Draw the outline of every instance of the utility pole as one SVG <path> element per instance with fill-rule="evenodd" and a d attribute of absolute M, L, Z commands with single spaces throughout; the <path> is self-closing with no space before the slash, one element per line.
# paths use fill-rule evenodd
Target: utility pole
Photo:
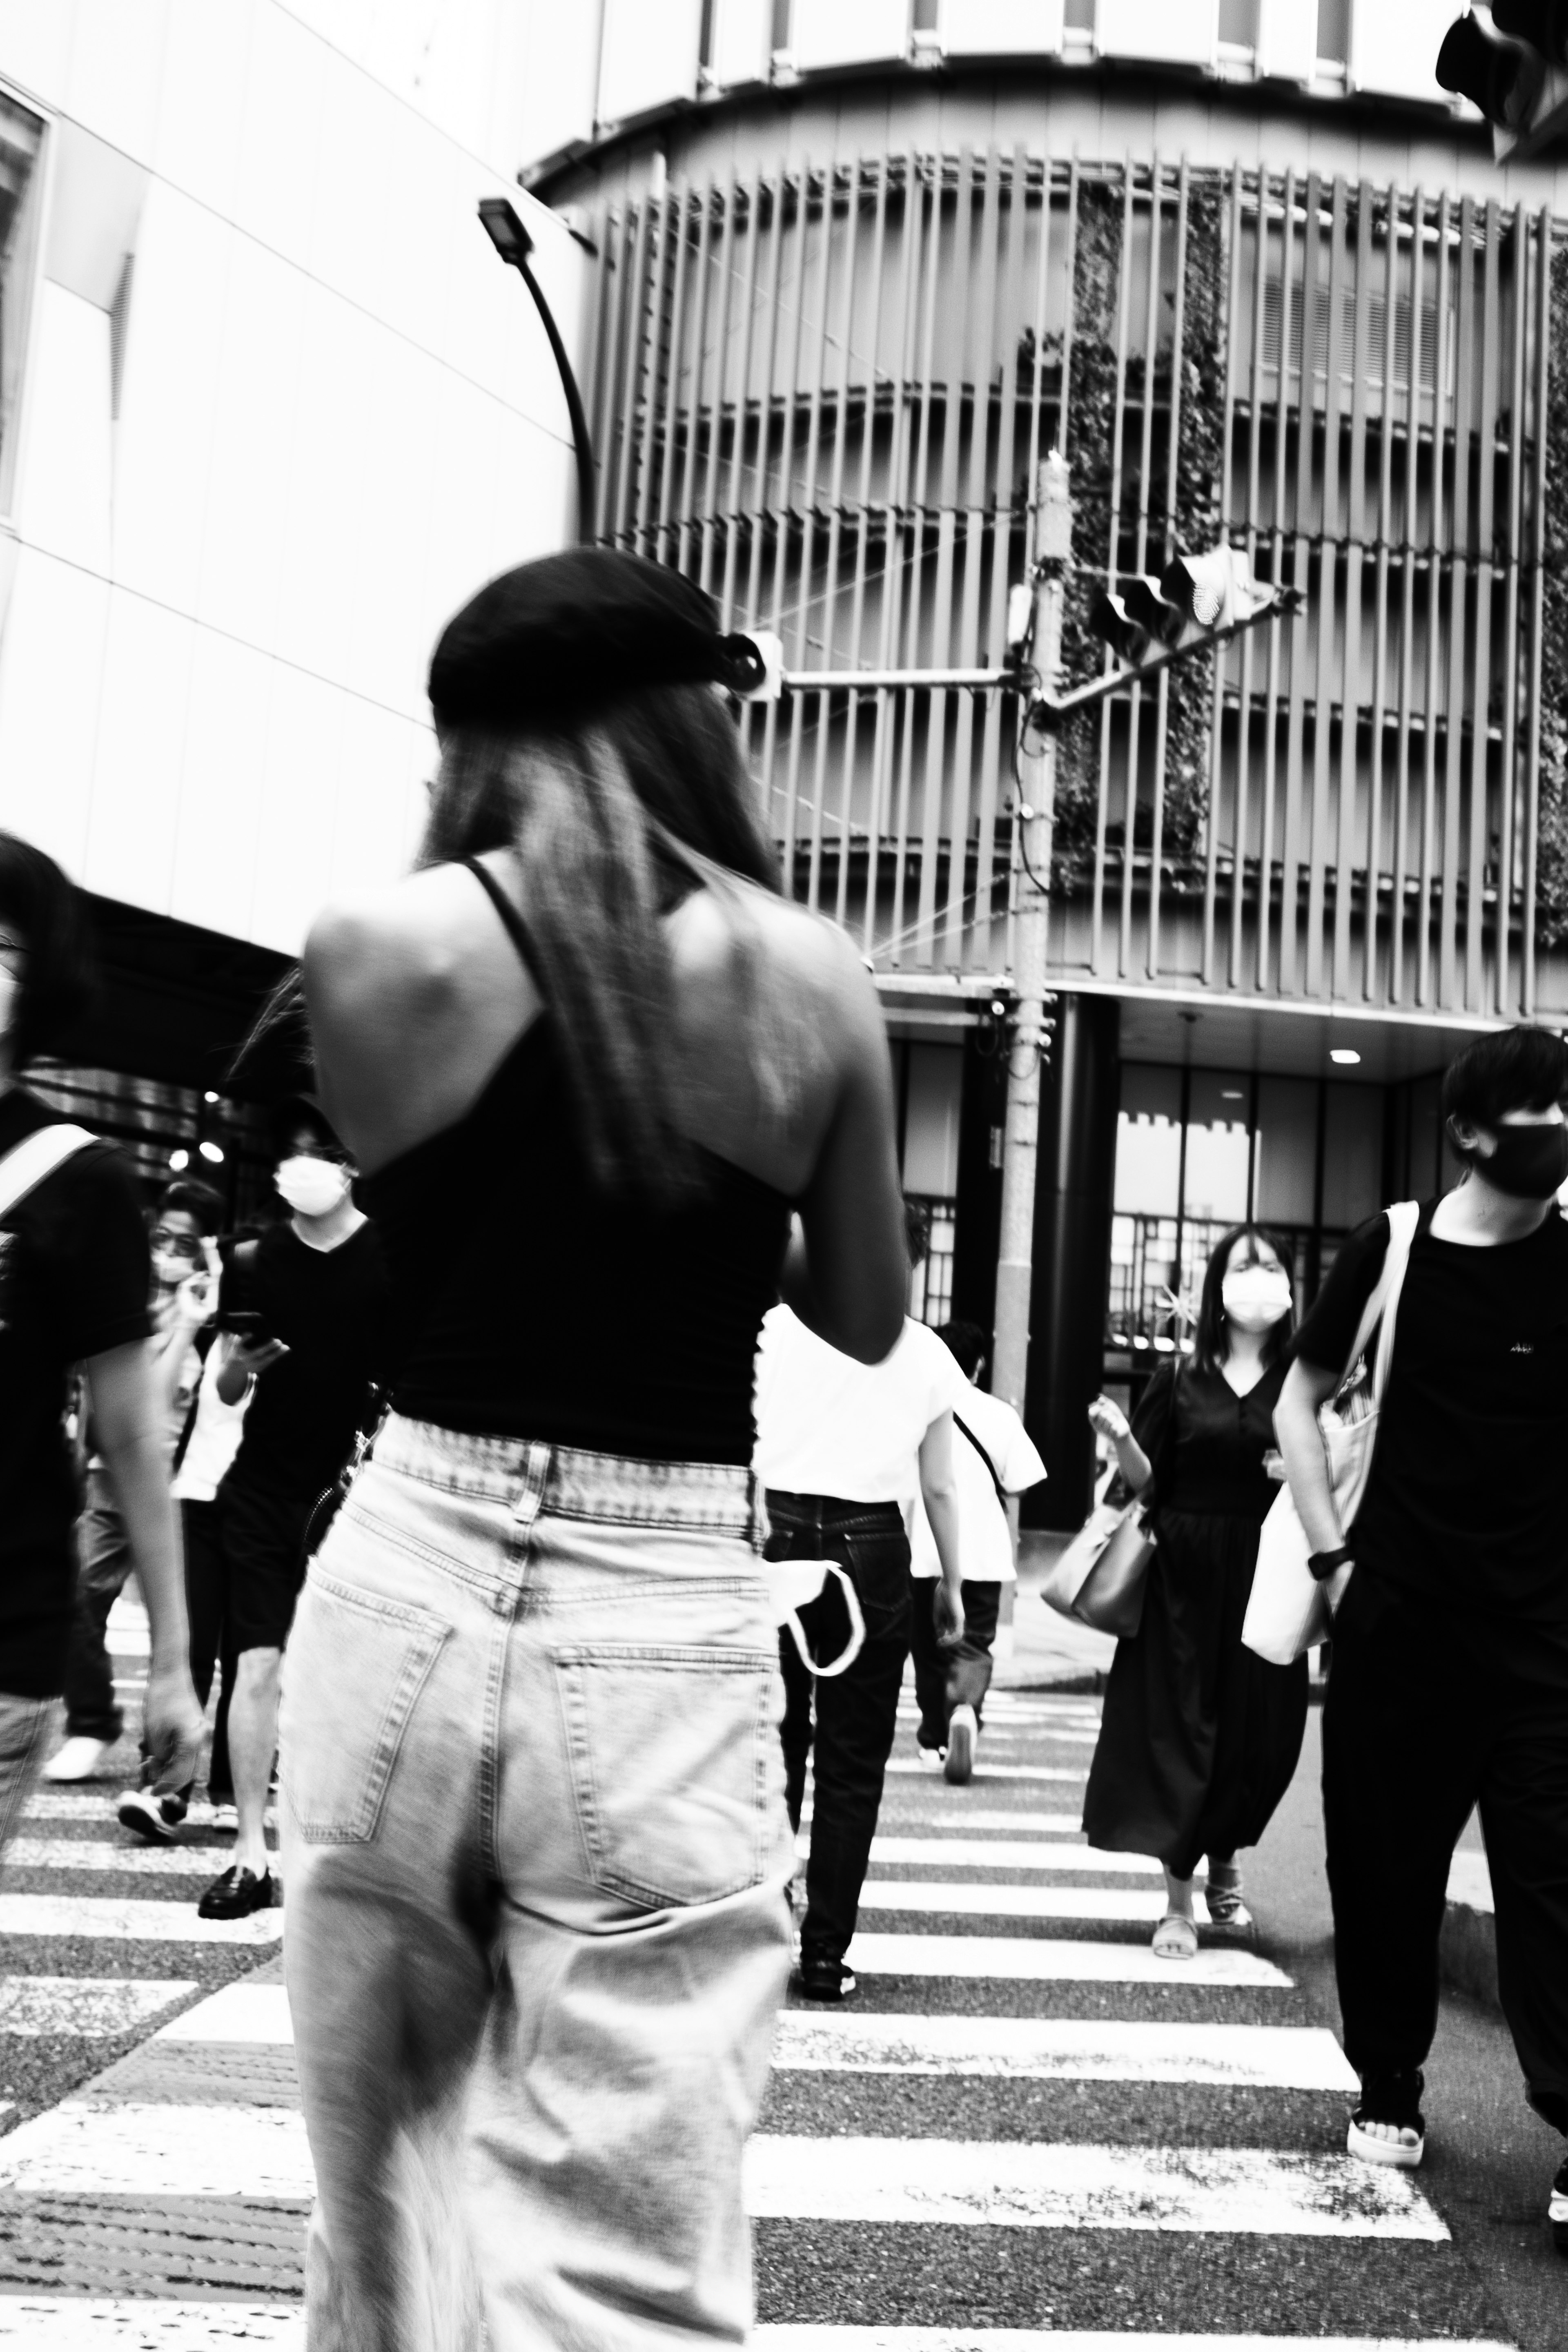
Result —
<path fill-rule="evenodd" d="M 1018 998 L 1009 1066 L 991 1389 L 1022 1413 L 1027 1380 L 1042 1063 L 1045 1042 L 1046 982 L 1056 757 L 1056 730 L 1049 721 L 1019 760 L 1021 803 L 1014 809 L 1015 982 Z M 1034 602 L 1030 658 L 1044 698 L 1054 696 L 1060 666 L 1064 576 L 1070 562 L 1072 510 L 1068 464 L 1053 451 L 1038 474 L 1032 568 Z"/>

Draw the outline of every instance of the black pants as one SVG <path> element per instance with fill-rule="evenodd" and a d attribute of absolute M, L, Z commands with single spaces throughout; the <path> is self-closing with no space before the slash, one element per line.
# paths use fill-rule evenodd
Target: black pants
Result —
<path fill-rule="evenodd" d="M 961 1588 L 966 1626 L 961 1642 L 950 1648 L 938 1644 L 933 1606 L 936 1580 L 911 1578 L 911 1649 L 920 1717 L 916 1738 L 923 1748 L 939 1748 L 946 1744 L 947 1727 L 954 1707 L 964 1703 L 974 1707 L 978 1723 L 992 1674 L 992 1648 L 998 1627 L 1001 1585 L 997 1581 L 964 1581 Z"/>
<path fill-rule="evenodd" d="M 222 1678 L 207 1776 L 208 1795 L 214 1802 L 233 1802 L 233 1783 L 227 1751 L 226 1725 L 236 1665 L 228 1620 L 228 1579 L 216 1503 L 184 1500 L 181 1505 L 192 1678 L 199 1703 L 205 1707 L 216 1670 Z"/>
<path fill-rule="evenodd" d="M 1358 1570 L 1337 1615 L 1323 1727 L 1323 1804 L 1345 2053 L 1362 2074 L 1419 2068 L 1435 2035 L 1438 1999 L 1437 1949 L 1450 1858 L 1472 1806 L 1479 1803 L 1495 1900 L 1500 1996 L 1533 2105 L 1555 2126 L 1568 2132 L 1568 1628 L 1504 1628 L 1458 1622 Z"/>
<path fill-rule="evenodd" d="M 807 1910 L 801 1931 L 801 1955 L 841 1958 L 852 1937 L 896 1724 L 897 1701 L 908 1649 L 908 1541 L 898 1507 L 768 1491 L 769 1559 L 833 1559 L 848 1571 L 865 1620 L 865 1643 L 854 1664 L 839 1677 L 815 1678 L 800 1661 L 788 1626 L 781 1632 L 780 1659 L 787 1699 L 782 1735 L 790 1827 L 799 1829 L 808 1759 L 815 1743 L 813 1819 L 807 1874 Z M 812 1654 L 829 1661 L 841 1654 L 850 1634 L 849 1615 L 838 1581 L 830 1578 L 821 1596 L 799 1612 Z"/>

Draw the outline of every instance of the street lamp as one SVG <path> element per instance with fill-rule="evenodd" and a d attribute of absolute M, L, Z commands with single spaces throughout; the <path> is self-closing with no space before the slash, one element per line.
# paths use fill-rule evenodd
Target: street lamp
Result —
<path fill-rule="evenodd" d="M 529 265 L 534 242 L 513 205 L 506 197 L 489 196 L 479 199 L 478 215 L 500 259 L 519 273 L 537 308 L 551 347 L 567 400 L 576 454 L 579 499 L 578 536 L 581 544 L 591 544 L 594 537 L 594 494 L 593 457 L 587 418 L 575 376 L 553 315 Z"/>

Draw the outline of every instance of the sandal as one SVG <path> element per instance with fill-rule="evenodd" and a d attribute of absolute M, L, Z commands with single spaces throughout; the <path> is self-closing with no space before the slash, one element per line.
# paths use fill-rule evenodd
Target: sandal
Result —
<path fill-rule="evenodd" d="M 1417 2168 L 1424 2155 L 1425 2121 L 1418 2104 L 1424 2088 L 1424 2075 L 1418 2071 L 1363 2077 L 1362 2100 L 1350 2119 L 1347 2143 L 1349 2153 L 1369 2162 L 1407 2169 Z M 1395 2126 L 1403 2134 L 1414 2134 L 1414 2138 L 1391 2140 L 1373 2136 L 1365 2127 L 1372 2124 Z"/>
<path fill-rule="evenodd" d="M 1169 1912 L 1157 1924 L 1152 1941 L 1152 1950 L 1155 1957 L 1176 1961 L 1187 1961 L 1196 1958 L 1198 1950 L 1198 1939 L 1195 1921 L 1184 1915 Z"/>
<path fill-rule="evenodd" d="M 1206 1881 L 1205 1895 L 1210 1925 L 1218 1928 L 1235 1930 L 1250 1930 L 1256 1923 L 1242 1897 L 1242 1876 L 1239 1868 L 1233 1864 L 1209 1866 Z"/>

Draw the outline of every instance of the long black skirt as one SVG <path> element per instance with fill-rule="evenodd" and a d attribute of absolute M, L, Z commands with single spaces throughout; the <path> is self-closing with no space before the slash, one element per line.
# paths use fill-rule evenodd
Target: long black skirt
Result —
<path fill-rule="evenodd" d="M 1292 1778 L 1303 1739 L 1308 1697 L 1306 1657 L 1284 1668 L 1270 1664 L 1242 1645 L 1241 1632 L 1257 1559 L 1260 1527 L 1248 1517 L 1161 1511 L 1139 1634 L 1119 1643 L 1108 1681 L 1101 1731 L 1087 1785 L 1083 1828 L 1092 1847 L 1156 1856 L 1176 1877 L 1189 1878 L 1204 1854 L 1226 1855 L 1257 1843 Z"/>

